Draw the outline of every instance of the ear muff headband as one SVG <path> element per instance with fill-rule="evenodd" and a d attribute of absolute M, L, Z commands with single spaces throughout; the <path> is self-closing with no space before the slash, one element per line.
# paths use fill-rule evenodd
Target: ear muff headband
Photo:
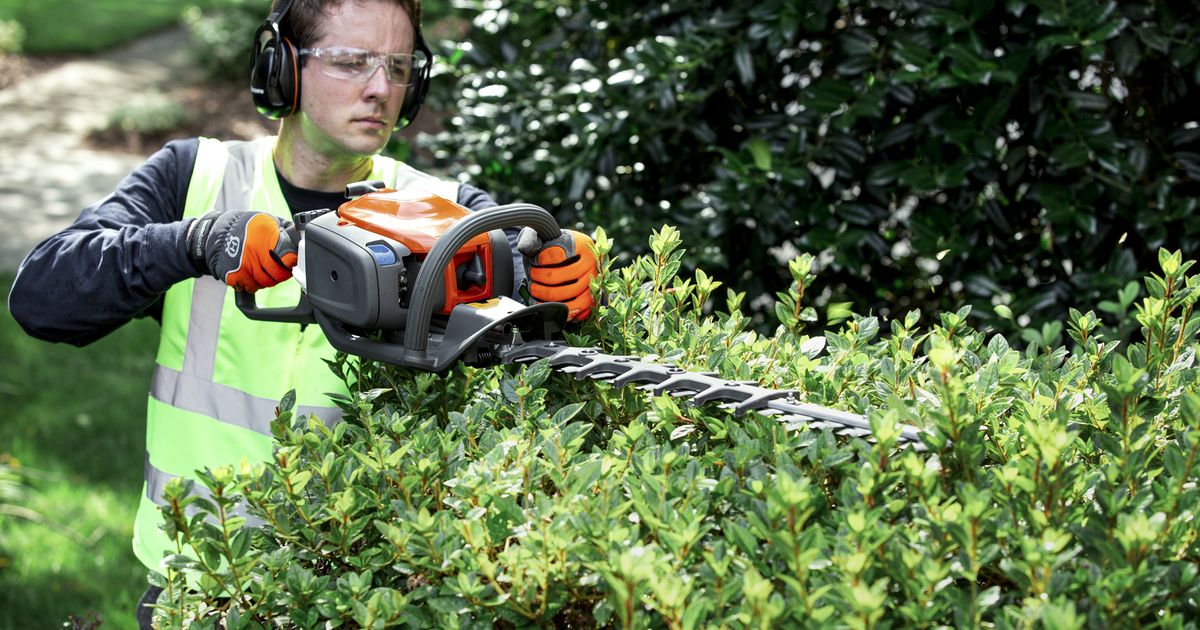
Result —
<path fill-rule="evenodd" d="M 294 0 L 285 0 L 278 9 L 270 14 L 256 32 L 251 58 L 251 96 L 258 111 L 269 118 L 277 119 L 292 115 L 299 106 L 300 76 L 296 51 L 291 41 L 281 35 L 280 24 L 294 3 Z"/>

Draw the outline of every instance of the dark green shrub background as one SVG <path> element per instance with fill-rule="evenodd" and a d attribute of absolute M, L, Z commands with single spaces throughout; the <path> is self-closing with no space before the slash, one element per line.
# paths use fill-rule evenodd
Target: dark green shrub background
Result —
<path fill-rule="evenodd" d="M 815 254 L 830 287 L 820 301 L 851 301 L 858 311 L 901 312 L 919 306 L 930 312 L 974 304 L 973 316 L 994 319 L 994 304 L 1005 304 L 1021 324 L 1061 318 L 1069 305 L 1111 299 L 1166 245 L 1194 256 L 1197 230 L 1189 219 L 1197 204 L 1200 47 L 1196 3 L 913 1 L 622 2 L 523 2 L 463 2 L 464 16 L 475 20 L 467 42 L 443 43 L 455 70 L 438 78 L 433 101 L 457 113 L 436 143 L 442 161 L 464 165 L 472 180 L 504 201 L 521 199 L 553 207 L 564 223 L 604 226 L 625 256 L 644 251 L 647 233 L 665 222 L 681 227 L 690 251 L 688 265 L 700 265 L 751 296 L 747 303 L 761 311 L 788 281 L 785 261 L 797 251 Z"/>

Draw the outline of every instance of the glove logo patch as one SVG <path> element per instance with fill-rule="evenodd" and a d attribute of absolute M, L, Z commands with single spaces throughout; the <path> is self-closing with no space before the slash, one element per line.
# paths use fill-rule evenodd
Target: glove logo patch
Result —
<path fill-rule="evenodd" d="M 229 257 L 239 257 L 240 247 L 240 238 L 235 235 L 231 235 L 226 239 L 225 252 Z"/>

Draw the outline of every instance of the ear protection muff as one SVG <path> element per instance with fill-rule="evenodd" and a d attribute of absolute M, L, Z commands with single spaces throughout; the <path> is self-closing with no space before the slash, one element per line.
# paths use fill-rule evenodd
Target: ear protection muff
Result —
<path fill-rule="evenodd" d="M 279 119 L 295 114 L 299 107 L 301 76 L 299 69 L 299 56 L 293 43 L 281 34 L 280 25 L 295 0 L 285 0 L 276 11 L 271 13 L 257 30 L 251 56 L 251 97 L 258 111 L 268 118 Z M 427 91 L 433 63 L 433 54 L 424 41 L 419 23 L 415 25 L 415 50 L 425 55 L 426 63 L 416 74 L 407 89 L 395 128 L 397 130 L 404 128 L 414 120 L 421 107 Z"/>
<path fill-rule="evenodd" d="M 397 123 L 395 129 L 398 130 L 407 126 L 414 120 L 424 100 L 428 86 L 433 63 L 433 55 L 423 39 L 419 25 L 416 25 L 416 40 L 414 48 L 425 56 L 426 60 L 424 67 L 414 75 L 412 83 L 407 87 Z"/>
<path fill-rule="evenodd" d="M 278 119 L 294 114 L 299 105 L 300 77 L 297 52 L 291 41 L 281 35 L 279 25 L 295 0 L 286 0 L 276 11 L 271 13 L 257 30 L 250 60 L 251 80 L 250 90 L 253 102 L 260 113 L 271 119 Z"/>

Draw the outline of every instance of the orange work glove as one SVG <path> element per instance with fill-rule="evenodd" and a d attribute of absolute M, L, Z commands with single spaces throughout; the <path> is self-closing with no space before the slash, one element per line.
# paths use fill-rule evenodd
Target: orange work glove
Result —
<path fill-rule="evenodd" d="M 590 237 L 577 231 L 563 230 L 559 237 L 543 243 L 532 228 L 523 228 L 518 238 L 518 251 L 529 259 L 528 271 L 531 295 L 540 302 L 562 302 L 568 307 L 570 320 L 581 321 L 589 317 L 594 304 L 589 285 L 591 279 L 598 274 L 598 265 L 595 254 L 595 245 Z"/>
<path fill-rule="evenodd" d="M 198 219 L 191 227 L 187 239 L 189 256 L 195 261 L 203 261 L 197 265 L 217 279 L 236 289 L 252 293 L 262 288 L 273 286 L 291 277 L 291 269 L 297 263 L 297 249 L 286 231 L 293 225 L 268 213 L 245 211 L 213 211 Z"/>

